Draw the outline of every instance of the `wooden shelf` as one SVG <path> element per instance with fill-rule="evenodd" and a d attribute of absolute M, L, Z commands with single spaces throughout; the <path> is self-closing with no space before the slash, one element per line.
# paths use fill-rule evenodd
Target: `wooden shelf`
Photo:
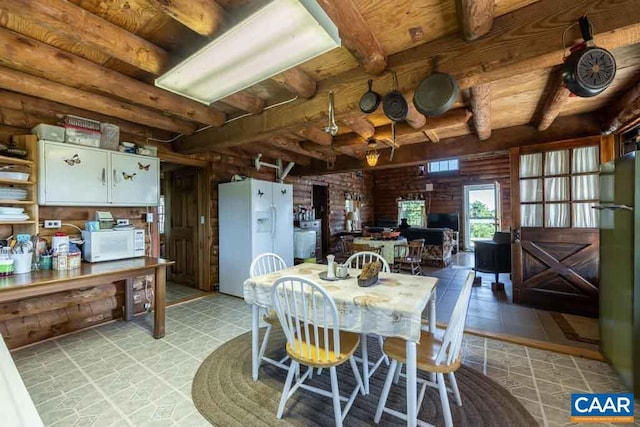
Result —
<path fill-rule="evenodd" d="M 30 224 L 36 224 L 36 221 L 34 220 L 31 220 L 27 221 L 0 221 L 0 225 L 11 225 Z"/>
<path fill-rule="evenodd" d="M 10 205 L 8 204 L 15 205 L 31 205 L 36 204 L 36 202 L 32 200 L 6 200 L 0 199 L 0 205 Z"/>
<path fill-rule="evenodd" d="M 18 165 L 33 166 L 34 162 L 30 160 L 27 160 L 10 157 L 0 155 L 0 164 L 13 164 Z"/>
<path fill-rule="evenodd" d="M 37 183 L 34 181 L 14 180 L 12 179 L 0 179 L 0 184 L 15 184 L 32 185 Z"/>

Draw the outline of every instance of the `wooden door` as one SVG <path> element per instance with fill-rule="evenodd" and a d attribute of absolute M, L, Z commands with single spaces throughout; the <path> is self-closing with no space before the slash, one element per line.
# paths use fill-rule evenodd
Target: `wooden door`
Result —
<path fill-rule="evenodd" d="M 176 262 L 167 270 L 168 280 L 194 287 L 199 287 L 198 280 L 199 275 L 198 226 L 199 222 L 198 201 L 198 169 L 188 167 L 165 172 L 166 192 L 165 196 L 166 218 L 165 229 L 167 258 Z"/>
<path fill-rule="evenodd" d="M 41 173 L 39 203 L 49 205 L 108 205 L 108 151 L 93 149 L 70 144 L 59 143 L 41 142 L 40 153 L 40 169 Z"/>
<path fill-rule="evenodd" d="M 143 156 L 119 153 L 111 153 L 111 175 L 112 187 L 111 202 L 115 204 L 132 206 L 136 205 L 141 206 L 157 206 L 159 202 L 159 160 L 155 157 Z"/>
<path fill-rule="evenodd" d="M 598 212 L 590 207 L 599 201 L 599 138 L 584 139 L 513 148 L 511 152 L 511 186 L 513 217 L 512 273 L 514 302 L 546 309 L 596 317 L 598 313 L 599 279 L 599 245 Z"/>

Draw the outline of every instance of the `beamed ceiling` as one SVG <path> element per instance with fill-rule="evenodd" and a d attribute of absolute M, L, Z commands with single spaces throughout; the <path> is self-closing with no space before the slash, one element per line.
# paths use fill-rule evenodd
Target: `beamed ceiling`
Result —
<path fill-rule="evenodd" d="M 0 0 L 0 117 L 4 131 L 22 131 L 40 122 L 55 123 L 61 114 L 74 114 L 120 125 L 123 139 L 145 142 L 146 138 L 173 139 L 172 149 L 182 154 L 215 153 L 249 158 L 258 152 L 268 159 L 282 158 L 303 166 L 298 173 L 324 173 L 327 159 L 335 159 L 335 170 L 349 170 L 362 167 L 367 138 L 374 136 L 382 149 L 391 143 L 391 125 L 380 109 L 370 115 L 361 113 L 357 104 L 371 78 L 378 94 L 390 92 L 393 72 L 397 73 L 400 90 L 409 102 L 418 83 L 431 73 L 434 57 L 439 70 L 455 76 L 462 91 L 452 109 L 440 117 L 426 118 L 413 108 L 407 121 L 397 124 L 395 160 L 382 160 L 380 168 L 420 162 L 428 158 L 492 151 L 527 142 L 592 135 L 619 115 L 614 127 L 621 128 L 637 121 L 640 108 L 634 108 L 640 80 L 640 10 L 634 0 L 317 0 L 339 29 L 343 46 L 208 106 L 153 87 L 153 79 L 224 31 L 252 0 Z M 571 96 L 561 83 L 559 70 L 563 60 L 561 37 L 564 30 L 586 12 L 593 25 L 596 44 L 612 51 L 619 69 L 612 86 L 600 95 L 589 99 Z M 339 134 L 332 138 L 321 130 L 327 123 L 328 91 L 334 91 Z M 576 25 L 567 31 L 567 42 L 581 39 Z"/>

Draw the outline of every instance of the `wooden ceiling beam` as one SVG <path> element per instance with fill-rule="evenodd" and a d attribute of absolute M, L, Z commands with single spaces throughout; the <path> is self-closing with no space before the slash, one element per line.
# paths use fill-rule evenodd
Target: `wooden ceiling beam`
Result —
<path fill-rule="evenodd" d="M 0 105 L 13 109 L 40 116 L 52 118 L 50 124 L 54 124 L 64 116 L 68 114 L 85 117 L 107 123 L 111 123 L 119 126 L 121 133 L 130 134 L 142 138 L 155 138 L 165 140 L 171 138 L 171 133 L 131 122 L 100 114 L 90 111 L 66 105 L 51 101 L 4 90 L 0 90 Z"/>
<path fill-rule="evenodd" d="M 274 146 L 265 141 L 257 144 L 249 144 L 241 147 L 242 150 L 252 154 L 253 155 L 260 153 L 266 158 L 274 160 L 280 159 L 286 162 L 293 162 L 299 165 L 306 166 L 310 164 L 311 160 L 309 157 L 286 150 L 279 146 Z"/>
<path fill-rule="evenodd" d="M 274 136 L 276 137 L 269 138 L 268 141 L 271 145 L 302 155 L 324 161 L 328 158 L 326 153 L 315 149 L 306 149 L 302 147 L 300 142 L 294 139 L 284 136 Z M 319 147 L 316 143 L 314 147 Z M 306 148 L 309 148 L 308 144 Z"/>
<path fill-rule="evenodd" d="M 413 97 L 412 95 L 409 101 L 407 101 L 408 109 L 407 116 L 405 120 L 408 125 L 415 129 L 419 129 L 425 126 L 427 121 L 426 117 L 416 109 L 412 101 Z"/>
<path fill-rule="evenodd" d="M 366 140 L 374 136 L 375 132 L 375 128 L 373 124 L 367 119 L 360 116 L 355 115 L 347 117 L 339 121 L 343 124 L 356 134 L 362 138 Z"/>
<path fill-rule="evenodd" d="M 222 102 L 226 104 L 247 112 L 255 114 L 259 114 L 263 112 L 265 104 L 265 101 L 261 98 L 251 94 L 245 91 L 241 91 L 230 95 L 220 100 Z"/>
<path fill-rule="evenodd" d="M 387 58 L 380 44 L 359 11 L 353 0 L 319 0 L 318 2 L 337 27 L 343 44 L 356 58 L 360 64 L 367 73 L 376 75 L 381 73 L 386 69 L 387 63 Z"/>
<path fill-rule="evenodd" d="M 225 120 L 225 114 L 206 106 L 128 77 L 122 74 L 46 44 L 5 29 L 0 29 L 0 65 L 60 83 L 64 85 L 91 91 L 97 91 L 190 120 L 213 126 L 221 126 Z"/>
<path fill-rule="evenodd" d="M 611 134 L 621 129 L 626 123 L 634 120 L 633 114 L 628 114 L 634 110 L 632 106 L 640 97 L 640 72 L 634 77 L 632 86 L 621 96 L 616 98 L 608 105 L 602 109 L 603 114 L 607 119 L 602 128 L 602 133 L 606 135 Z"/>
<path fill-rule="evenodd" d="M 599 141 L 599 131 L 597 114 L 582 114 L 561 117 L 553 123 L 547 132 L 541 133 L 529 125 L 524 125 L 495 130 L 492 134 L 491 138 L 485 141 L 478 141 L 475 135 L 467 135 L 460 137 L 442 139 L 439 144 L 416 144 L 401 146 L 395 150 L 393 161 L 389 160 L 388 149 L 380 150 L 380 157 L 375 169 L 394 168 L 400 166 L 421 165 L 427 160 L 436 160 L 446 158 L 463 158 L 484 153 L 505 151 L 513 147 L 583 137 L 593 137 L 594 141 Z M 338 156 L 333 169 L 327 170 L 325 163 L 313 160 L 308 167 L 302 168 L 295 167 L 291 175 L 304 176 L 353 171 L 362 169 L 364 162 L 343 156 Z"/>
<path fill-rule="evenodd" d="M 458 24 L 463 37 L 466 41 L 472 41 L 488 33 L 492 29 L 495 13 L 495 0 L 456 0 L 456 8 L 458 19 Z"/>
<path fill-rule="evenodd" d="M 479 139 L 482 140 L 486 140 L 490 138 L 492 133 L 491 118 L 491 103 L 490 84 L 486 83 L 470 88 L 470 105 L 473 116 L 473 124 Z"/>
<path fill-rule="evenodd" d="M 51 0 L 43 1 L 21 0 L 2 1 L 1 9 L 18 16 L 26 17 L 51 35 L 57 37 L 61 37 L 75 44 L 82 45 L 87 45 L 100 51 L 109 56 L 117 58 L 147 72 L 157 75 L 163 72 L 170 64 L 169 56 L 165 50 L 142 38 L 66 0 Z"/>
<path fill-rule="evenodd" d="M 423 132 L 424 136 L 431 142 L 434 143 L 438 143 L 440 142 L 440 138 L 435 130 L 428 129 L 424 129 Z"/>
<path fill-rule="evenodd" d="M 225 13 L 222 7 L 214 0 L 148 0 L 153 6 L 162 11 L 187 27 L 199 34 L 206 37 L 210 37 L 223 25 L 225 18 Z"/>
<path fill-rule="evenodd" d="M 95 112 L 151 127 L 189 135 L 195 131 L 196 127 L 194 123 L 164 115 L 159 112 L 127 103 L 105 96 L 85 91 L 7 68 L 0 66 L 0 87 L 5 89 L 48 100 Z"/>
<path fill-rule="evenodd" d="M 534 126 L 540 131 L 546 131 L 556 118 L 568 100 L 570 95 L 570 91 L 564 84 L 562 76 L 562 69 L 559 67 L 551 73 L 547 85 L 547 89 L 543 92 L 546 96 L 544 98 L 544 102 L 540 111 L 536 116 Z"/>
<path fill-rule="evenodd" d="M 303 129 L 298 132 L 295 132 L 295 134 L 316 144 L 323 146 L 329 146 L 332 144 L 333 136 L 323 131 L 320 127 L 312 125 L 308 125 Z"/>
<path fill-rule="evenodd" d="M 298 67 L 294 67 L 279 74 L 271 78 L 271 79 L 290 92 L 304 99 L 310 99 L 316 94 L 317 88 L 317 83 L 305 71 Z"/>
<path fill-rule="evenodd" d="M 528 6 L 496 18 L 493 30 L 473 43 L 465 42 L 455 35 L 445 37 L 390 56 L 389 67 L 397 71 L 401 92 L 407 94 L 414 90 L 417 84 L 431 72 L 431 57 L 438 56 L 439 71 L 451 73 L 457 80 L 462 89 L 511 77 L 515 75 L 558 65 L 562 62 L 563 53 L 558 44 L 558 35 L 586 11 L 594 24 L 595 35 L 598 45 L 610 50 L 618 47 L 640 42 L 640 8 L 636 7 L 634 0 L 620 0 L 616 3 L 585 0 L 541 0 Z M 262 115 L 242 119 L 218 129 L 211 129 L 188 138 L 183 145 L 185 152 L 206 151 L 211 144 L 234 146 L 299 129 L 304 123 L 326 120 L 326 100 L 316 97 L 311 100 L 296 102 L 265 111 Z M 333 90 L 335 94 L 335 112 L 338 120 L 355 113 L 369 76 L 359 68 L 319 82 L 319 91 Z M 391 76 L 381 76 L 378 80 L 391 86 Z M 567 37 L 579 37 L 577 29 Z"/>
<path fill-rule="evenodd" d="M 416 129 L 403 122 L 396 123 L 396 140 L 400 145 L 409 139 L 414 139 L 416 135 L 424 135 L 423 132 L 452 127 L 467 123 L 471 115 L 470 111 L 464 108 L 452 110 L 438 117 L 431 117 L 427 119 L 425 125 L 421 128 Z M 351 146 L 367 144 L 366 140 L 354 134 L 339 135 L 334 140 L 334 146 L 338 149 Z M 375 140 L 386 140 L 391 141 L 392 137 L 392 132 L 391 125 L 386 125 L 375 128 Z"/>

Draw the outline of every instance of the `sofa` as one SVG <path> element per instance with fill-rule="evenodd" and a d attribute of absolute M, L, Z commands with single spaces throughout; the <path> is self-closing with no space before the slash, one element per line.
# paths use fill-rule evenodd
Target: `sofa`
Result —
<path fill-rule="evenodd" d="M 425 239 L 425 249 L 422 256 L 422 264 L 427 266 L 444 267 L 448 266 L 451 262 L 454 236 L 454 231 L 446 228 L 408 228 L 401 231 L 401 235 L 409 241 L 417 239 Z"/>

